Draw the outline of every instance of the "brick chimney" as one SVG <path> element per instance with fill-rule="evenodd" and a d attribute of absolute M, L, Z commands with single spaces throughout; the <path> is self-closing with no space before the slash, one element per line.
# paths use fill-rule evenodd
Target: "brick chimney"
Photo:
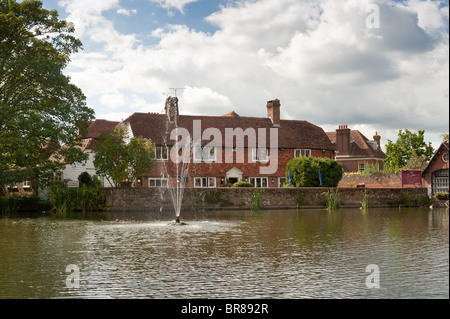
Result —
<path fill-rule="evenodd" d="M 276 100 L 270 101 L 267 102 L 267 106 L 268 116 L 272 121 L 272 122 L 275 127 L 279 127 L 281 126 L 280 117 L 280 111 L 281 105 L 279 100 L 277 98 Z"/>
<path fill-rule="evenodd" d="M 176 97 L 171 97 L 169 96 L 166 100 L 165 106 L 165 110 L 166 114 L 167 115 L 170 122 L 171 123 L 176 123 L 178 119 L 179 113 L 178 102 L 178 98 Z"/>
<path fill-rule="evenodd" d="M 337 128 L 336 133 L 336 138 L 337 150 L 339 153 L 339 155 L 348 155 L 350 150 L 350 134 L 351 130 L 349 129 L 347 125 L 340 125 L 338 130 Z"/>
<path fill-rule="evenodd" d="M 377 131 L 374 137 L 373 137 L 375 141 L 376 141 L 378 146 L 378 150 L 381 150 L 381 136 L 378 135 L 378 133 Z"/>

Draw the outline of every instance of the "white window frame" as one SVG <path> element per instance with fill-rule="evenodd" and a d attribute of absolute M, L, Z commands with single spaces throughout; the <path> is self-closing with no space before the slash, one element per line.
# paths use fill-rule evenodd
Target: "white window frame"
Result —
<path fill-rule="evenodd" d="M 286 177 L 279 177 L 278 180 L 278 186 L 279 188 L 283 188 L 283 187 L 286 183 L 287 179 Z"/>
<path fill-rule="evenodd" d="M 311 153 L 312 155 L 311 149 L 296 149 L 294 152 L 294 157 L 311 157 Z"/>
<path fill-rule="evenodd" d="M 166 146 L 156 146 L 155 149 L 155 159 L 158 161 L 168 161 L 169 157 L 169 148 Z M 164 151 L 163 153 L 164 148 L 166 151 L 165 158 L 164 156 Z M 161 156 L 158 156 L 158 149 L 159 151 L 159 155 Z"/>
<path fill-rule="evenodd" d="M 259 162 L 261 163 L 265 163 L 269 162 L 269 149 L 267 148 L 252 148 L 252 162 L 255 163 Z"/>
<path fill-rule="evenodd" d="M 254 185 L 255 188 L 268 188 L 269 186 L 269 178 L 267 177 L 251 177 L 248 179 L 250 183 Z M 263 186 L 263 181 L 265 181 L 266 185 L 267 186 Z"/>
<path fill-rule="evenodd" d="M 149 178 L 148 181 L 148 187 L 151 188 L 167 188 L 169 180 L 166 178 Z M 152 182 L 154 182 L 154 184 L 152 187 Z M 156 185 L 158 184 L 158 181 L 160 185 Z"/>
<path fill-rule="evenodd" d="M 194 180 L 194 187 L 197 188 L 216 188 L 217 182 L 216 178 L 214 177 L 195 177 Z"/>
<path fill-rule="evenodd" d="M 201 146 L 195 146 L 193 149 L 193 153 L 194 161 L 195 163 L 199 163 L 203 162 L 208 163 L 216 162 L 217 160 L 217 151 L 216 147 L 206 147 L 202 148 Z"/>
<path fill-rule="evenodd" d="M 447 163 L 449 158 L 449 154 L 450 153 L 446 152 L 442 155 L 442 158 L 443 162 Z"/>
<path fill-rule="evenodd" d="M 366 163 L 358 163 L 358 172 L 363 172 L 365 169 Z"/>
<path fill-rule="evenodd" d="M 59 171 L 55 173 L 55 181 L 63 181 L 63 172 Z"/>
<path fill-rule="evenodd" d="M 23 182 L 22 184 L 23 186 L 21 187 L 26 188 L 31 188 L 31 180 L 30 178 L 26 178 Z"/>

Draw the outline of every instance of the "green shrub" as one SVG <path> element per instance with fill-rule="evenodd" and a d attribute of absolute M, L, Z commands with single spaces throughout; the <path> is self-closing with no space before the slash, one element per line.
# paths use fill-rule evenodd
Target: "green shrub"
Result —
<path fill-rule="evenodd" d="M 70 188 L 63 182 L 56 181 L 56 182 L 51 183 L 47 189 L 50 203 L 53 211 L 57 217 L 65 217 L 69 214 L 76 212 L 86 212 L 101 211 L 106 208 L 106 197 L 101 188 L 96 186 L 88 185 L 82 183 L 79 188 Z"/>
<path fill-rule="evenodd" d="M 291 182 L 293 187 L 321 187 L 319 170 L 322 178 L 322 187 L 337 187 L 343 176 L 343 168 L 341 164 L 331 159 L 327 158 L 297 157 L 288 162 L 286 170 L 286 178 L 289 179 L 289 171 L 291 176 Z"/>
<path fill-rule="evenodd" d="M 254 186 L 254 185 L 248 182 L 244 181 L 241 181 L 236 183 L 231 187 L 244 187 L 253 188 Z"/>
<path fill-rule="evenodd" d="M 80 186 L 82 185 L 86 185 L 90 186 L 92 183 L 92 179 L 91 175 L 87 172 L 84 172 L 79 175 L 78 180 L 80 184 Z"/>

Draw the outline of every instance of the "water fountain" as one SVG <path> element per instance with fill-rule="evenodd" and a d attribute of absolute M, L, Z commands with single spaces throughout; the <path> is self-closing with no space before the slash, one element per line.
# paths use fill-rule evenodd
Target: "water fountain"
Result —
<path fill-rule="evenodd" d="M 172 201 L 176 217 L 175 221 L 170 225 L 179 226 L 187 225 L 180 221 L 182 204 L 187 178 L 189 174 L 191 147 L 191 143 L 190 139 L 186 139 L 186 143 L 181 148 L 182 154 L 180 159 L 180 154 L 166 154 L 176 166 L 176 171 L 175 169 L 176 176 L 171 176 L 167 165 L 164 161 L 164 170 L 163 175 L 168 177 L 168 185 L 167 185 Z M 178 122 L 177 120 L 179 112 L 178 107 L 178 98 L 169 96 L 166 101 L 165 109 L 168 119 L 166 129 L 166 133 L 169 133 L 169 124 L 175 124 L 175 130 L 178 129 Z M 171 185 L 171 178 L 176 180 L 175 186 Z M 165 143 L 167 148 L 167 142 L 168 134 L 165 134 Z M 177 157 L 177 160 L 173 160 Z"/>

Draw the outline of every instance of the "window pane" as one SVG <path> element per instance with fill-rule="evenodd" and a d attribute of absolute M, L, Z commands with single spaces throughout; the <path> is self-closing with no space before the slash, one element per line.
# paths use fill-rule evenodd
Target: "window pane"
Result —
<path fill-rule="evenodd" d="M 209 178 L 209 187 L 216 187 L 216 179 L 214 178 Z"/>
<path fill-rule="evenodd" d="M 267 187 L 268 186 L 267 183 L 267 178 L 263 178 L 262 181 L 262 187 Z"/>
<path fill-rule="evenodd" d="M 199 178 L 195 178 L 195 187 L 201 187 L 201 179 Z"/>
<path fill-rule="evenodd" d="M 197 146 L 195 147 L 194 148 L 194 160 L 197 162 L 201 162 L 202 160 L 202 151 L 201 147 Z"/>

